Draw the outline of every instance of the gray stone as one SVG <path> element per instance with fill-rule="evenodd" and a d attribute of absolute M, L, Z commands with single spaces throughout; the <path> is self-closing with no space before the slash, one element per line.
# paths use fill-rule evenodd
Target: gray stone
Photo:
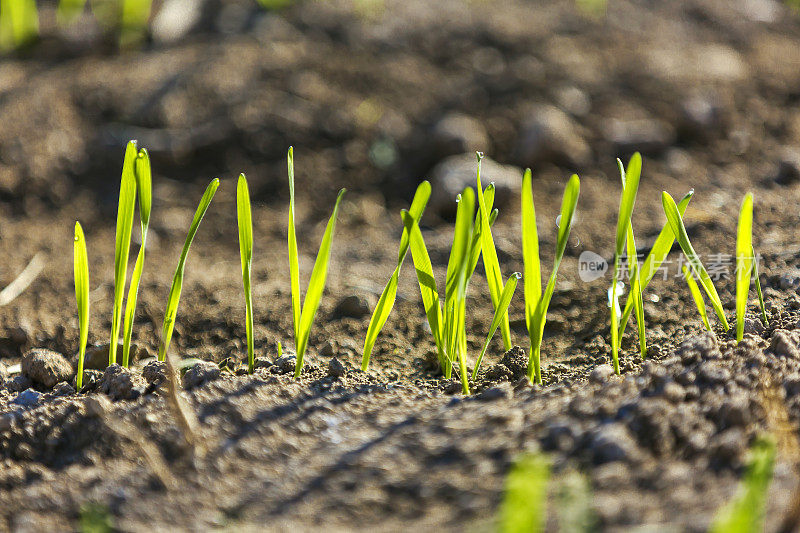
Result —
<path fill-rule="evenodd" d="M 29 408 L 35 406 L 39 404 L 43 396 L 43 394 L 39 392 L 32 389 L 28 389 L 16 395 L 18 396 L 12 400 L 11 399 L 11 403 L 25 407 Z"/>
<path fill-rule="evenodd" d="M 475 396 L 476 400 L 483 401 L 494 401 L 509 398 L 513 396 L 513 388 L 509 382 L 503 382 L 495 386 L 486 389 Z"/>
<path fill-rule="evenodd" d="M 50 388 L 62 381 L 69 381 L 73 373 L 73 369 L 69 362 L 59 353 L 50 350 L 37 348 L 28 351 L 23 355 L 21 364 L 22 374 L 30 379 L 35 383 L 46 388 Z"/>
<path fill-rule="evenodd" d="M 367 316 L 371 313 L 371 305 L 368 299 L 362 295 L 349 295 L 339 300 L 339 301 L 333 311 L 334 318 L 340 318 L 344 317 L 355 318 L 361 318 Z"/>
<path fill-rule="evenodd" d="M 328 376 L 332 377 L 337 379 L 346 375 L 346 368 L 338 359 L 334 357 L 329 361 L 328 368 Z"/>
<path fill-rule="evenodd" d="M 476 184 L 477 158 L 473 152 L 449 157 L 439 163 L 431 172 L 431 178 L 432 192 L 428 207 L 441 216 L 450 217 L 456 213 L 456 197 L 467 187 L 475 188 Z M 493 182 L 495 186 L 495 207 L 501 208 L 509 203 L 512 198 L 520 192 L 522 178 L 522 170 L 512 166 L 500 164 L 487 157 L 483 157 L 481 169 L 481 178 L 484 188 Z"/>
<path fill-rule="evenodd" d="M 516 149 L 517 158 L 526 166 L 535 167 L 547 162 L 566 165 L 573 167 L 583 167 L 591 161 L 591 149 L 584 139 L 579 135 L 579 126 L 565 113 L 552 105 L 539 105 L 532 109 L 523 123 Z"/>
<path fill-rule="evenodd" d="M 150 26 L 153 38 L 156 42 L 165 43 L 175 42 L 185 36 L 200 22 L 204 3 L 196 0 L 164 0 L 161 8 L 157 10 Z"/>
<path fill-rule="evenodd" d="M 25 390 L 33 386 L 33 381 L 27 377 L 22 375 L 16 375 L 7 380 L 4 385 L 8 391 L 13 392 L 20 392 Z"/>
<path fill-rule="evenodd" d="M 433 127 L 432 136 L 435 151 L 438 157 L 446 157 L 451 155 L 467 153 L 478 151 L 486 151 L 489 147 L 489 139 L 483 124 L 475 118 L 456 112 L 451 112 L 439 120 Z"/>
<path fill-rule="evenodd" d="M 674 132 L 668 124 L 658 119 L 641 119 L 637 120 L 611 120 L 606 136 L 613 146 L 614 153 L 620 156 L 627 156 L 637 151 L 645 155 L 658 155 L 664 152 L 674 141 Z"/>

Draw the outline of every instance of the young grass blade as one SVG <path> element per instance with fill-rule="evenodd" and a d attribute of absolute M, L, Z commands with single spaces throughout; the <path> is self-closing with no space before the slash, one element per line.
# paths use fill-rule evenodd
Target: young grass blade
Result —
<path fill-rule="evenodd" d="M 755 252 L 754 248 L 752 248 L 751 252 L 753 259 L 753 272 L 755 283 L 757 293 L 763 322 L 765 327 L 768 327 L 769 322 L 767 317 L 764 299 L 760 282 L 759 271 L 758 267 L 759 259 Z"/>
<path fill-rule="evenodd" d="M 710 528 L 711 533 L 747 533 L 764 531 L 765 510 L 769 488 L 773 475 L 773 471 L 776 455 L 776 445 L 773 439 L 768 437 L 762 437 L 756 440 L 751 450 L 751 457 L 746 474 L 739 487 L 737 495 L 730 504 L 722 508 L 715 518 Z"/>
<path fill-rule="evenodd" d="M 463 356 L 457 348 L 461 331 L 461 323 L 458 319 L 458 315 L 461 311 L 462 303 L 466 290 L 466 273 L 470 257 L 468 247 L 471 241 L 475 208 L 475 195 L 472 188 L 468 187 L 456 198 L 458 203 L 453 240 L 447 270 L 445 290 L 444 319 L 445 331 L 446 352 L 451 361 L 455 358 L 457 353 Z M 449 378 L 449 371 L 445 376 Z"/>
<path fill-rule="evenodd" d="M 435 280 L 431 261 L 422 234 L 416 221 L 407 210 L 403 210 L 401 214 L 405 228 L 409 235 L 409 244 L 421 293 L 421 297 L 427 318 L 437 349 L 439 361 L 443 371 L 446 365 L 446 357 L 442 339 L 442 311 L 438 291 Z"/>
<path fill-rule="evenodd" d="M 495 309 L 497 309 L 503 286 L 502 276 L 489 222 L 489 214 L 483 194 L 478 194 L 478 203 L 482 221 L 481 232 L 481 244 L 483 261 L 491 298 Z M 511 349 L 511 342 L 510 325 L 507 313 L 502 319 L 501 330 L 505 350 Z M 483 189 L 480 177 L 481 161 L 484 155 L 478 151 L 477 188 L 480 193 Z"/>
<path fill-rule="evenodd" d="M 529 454 L 522 457 L 516 461 L 507 477 L 504 498 L 501 505 L 499 531 L 503 533 L 543 533 L 546 521 L 547 487 L 550 475 L 550 468 L 549 461 L 541 454 Z"/>
<path fill-rule="evenodd" d="M 125 46 L 136 44 L 143 39 L 150 14 L 152 0 L 122 0 L 120 23 L 120 45 Z"/>
<path fill-rule="evenodd" d="M 557 239 L 556 252 L 553 267 L 544 292 L 535 309 L 532 324 L 533 333 L 529 332 L 529 337 L 532 337 L 528 368 L 528 377 L 532 382 L 535 378 L 536 383 L 541 384 L 541 368 L 540 363 L 542 343 L 547 312 L 555 287 L 559 267 L 566 249 L 580 192 L 580 181 L 577 175 L 572 175 L 563 193 L 560 215 L 560 221 Z"/>
<path fill-rule="evenodd" d="M 626 252 L 631 271 L 630 283 L 636 317 L 637 327 L 639 336 L 640 352 L 642 360 L 646 357 L 646 338 L 642 292 L 642 288 L 639 274 L 640 268 L 633 229 L 632 222 L 629 222 L 627 232 L 627 250 Z M 617 159 L 623 188 L 629 180 L 630 172 L 636 170 L 636 165 L 629 165 L 628 174 L 627 176 L 621 160 Z M 621 324 L 620 328 L 621 332 L 617 337 L 618 344 L 617 349 L 621 346 L 622 334 L 626 326 Z"/>
<path fill-rule="evenodd" d="M 489 344 L 499 325 L 502 319 L 503 313 L 506 313 L 517 286 L 518 280 L 522 277 L 520 273 L 516 272 L 511 275 L 507 281 L 500 299 L 500 304 L 495 311 L 489 330 L 489 332 L 474 367 L 472 375 L 472 380 L 476 379 L 481 362 L 488 348 Z"/>
<path fill-rule="evenodd" d="M 80 223 L 76 221 L 74 233 L 74 282 L 79 324 L 79 355 L 76 382 L 76 390 L 81 391 L 82 383 L 84 362 L 88 333 L 89 303 L 89 277 L 87 252 L 84 234 Z"/>
<path fill-rule="evenodd" d="M 710 277 L 691 244 L 688 237 L 682 218 L 672 197 L 667 192 L 662 192 L 662 204 L 671 228 L 684 254 L 687 258 L 692 268 L 699 279 L 700 283 L 710 300 L 717 316 L 722 323 L 726 332 L 730 327 L 724 313 L 721 301 Z"/>
<path fill-rule="evenodd" d="M 409 234 L 404 225 L 398 256 L 398 261 L 395 269 L 392 274 L 379 299 L 369 323 L 364 346 L 362 361 L 362 371 L 367 371 L 372 351 L 377 338 L 394 306 L 397 290 L 399 273 L 409 249 Z M 431 194 L 431 187 L 429 181 L 423 181 L 418 187 L 410 207 L 409 212 L 418 224 Z"/>
<path fill-rule="evenodd" d="M 293 147 L 289 147 L 287 156 L 289 187 L 290 198 L 289 205 L 288 230 L 288 243 L 291 297 L 293 325 L 295 342 L 300 336 L 299 330 L 301 315 L 301 301 L 299 281 L 299 263 L 295 224 L 294 178 L 293 153 Z"/>
<path fill-rule="evenodd" d="M 698 309 L 698 311 L 707 330 L 712 333 L 714 333 L 710 325 L 702 293 L 695 280 L 693 275 L 689 269 L 688 270 L 684 264 L 681 267 L 692 297 Z"/>
<path fill-rule="evenodd" d="M 675 241 L 675 239 L 668 221 L 667 221 L 654 242 L 649 253 L 638 270 L 638 279 L 640 280 L 642 291 L 644 291 L 657 272 L 668 255 Z M 619 338 L 621 339 L 625 331 L 630 316 L 633 310 L 634 299 L 627 297 L 619 328 Z M 693 189 L 684 196 L 678 204 L 678 209 L 682 216 L 686 209 L 694 193 Z"/>
<path fill-rule="evenodd" d="M 216 178 L 211 181 L 199 203 L 184 244 L 174 276 L 167 302 L 160 346 L 158 356 L 158 361 L 165 361 L 167 352 L 169 348 L 174 327 L 182 288 L 186 261 L 190 247 L 205 214 L 214 196 L 219 185 L 219 180 Z"/>
<path fill-rule="evenodd" d="M 251 375 L 254 371 L 253 313 L 251 282 L 251 269 L 253 249 L 253 234 L 250 195 L 245 174 L 240 174 L 237 186 L 237 216 L 243 284 L 245 300 L 245 311 L 248 371 Z"/>
<path fill-rule="evenodd" d="M 752 255 L 753 248 L 752 243 L 753 197 L 752 193 L 747 193 L 741 206 L 737 229 L 736 258 L 737 263 L 736 274 L 736 337 L 738 342 L 743 339 L 744 327 L 744 322 L 749 292 L 754 259 Z"/>
<path fill-rule="evenodd" d="M 639 184 L 642 163 L 640 154 L 636 152 L 631 158 L 628 164 L 625 183 L 622 191 L 618 216 L 615 244 L 614 266 L 612 280 L 612 287 L 611 302 L 617 302 L 617 281 L 620 259 L 624 249 Z M 619 375 L 619 325 L 618 308 L 613 304 L 610 311 L 611 324 L 612 361 L 615 373 Z"/>
<path fill-rule="evenodd" d="M 311 274 L 302 309 L 299 329 L 300 337 L 296 341 L 296 365 L 294 379 L 299 378 L 303 365 L 303 360 L 314 319 L 319 306 L 326 281 L 335 227 L 339 208 L 345 189 L 341 189 L 338 194 L 333 211 L 326 228 Z"/>
<path fill-rule="evenodd" d="M 536 308 L 541 297 L 541 271 L 538 236 L 532 190 L 532 178 L 530 169 L 526 169 L 523 178 L 521 196 L 521 222 L 522 248 L 524 268 L 523 286 L 525 299 L 525 312 L 526 326 L 529 332 L 533 331 L 532 324 Z"/>
<path fill-rule="evenodd" d="M 120 190 L 117 218 L 115 248 L 115 273 L 114 300 L 111 333 L 109 348 L 109 365 L 116 363 L 117 346 L 123 310 L 122 306 L 126 280 L 127 268 L 132 232 L 133 221 L 136 199 L 136 176 L 134 166 L 138 154 L 136 141 L 130 141 L 127 146 L 123 166 Z"/>
<path fill-rule="evenodd" d="M 478 261 L 481 255 L 481 240 L 482 222 L 480 210 L 476 214 L 475 219 L 470 247 L 470 260 L 467 272 L 467 278 L 470 280 L 477 266 Z M 484 191 L 484 200 L 487 210 L 491 210 L 489 217 L 489 225 L 492 227 L 499 213 L 498 209 L 492 209 L 494 200 L 495 192 L 494 184 L 490 184 Z"/>
<path fill-rule="evenodd" d="M 152 183 L 149 155 L 145 149 L 141 149 L 135 162 L 134 168 L 138 198 L 141 227 L 141 243 L 131 280 L 126 301 L 123 328 L 123 342 L 122 365 L 128 368 L 133 325 L 138 296 L 138 291 L 143 269 L 146 247 L 146 242 L 152 203 Z"/>

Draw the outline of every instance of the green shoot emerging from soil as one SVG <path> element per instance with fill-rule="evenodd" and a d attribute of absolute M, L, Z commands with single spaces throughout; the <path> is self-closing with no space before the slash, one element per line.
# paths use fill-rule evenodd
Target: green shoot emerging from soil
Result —
<path fill-rule="evenodd" d="M 626 245 L 626 254 L 629 265 L 630 281 L 631 289 L 628 300 L 632 301 L 635 312 L 639 339 L 640 353 L 642 359 L 646 358 L 646 337 L 644 315 L 644 308 L 642 294 L 643 291 L 641 282 L 640 267 L 638 260 L 638 253 L 636 247 L 632 221 L 629 221 L 627 230 Z M 641 158 L 633 158 L 627 173 L 621 160 L 617 159 L 623 189 L 625 188 L 625 184 L 630 181 L 628 177 L 630 173 L 635 172 L 641 173 Z M 617 335 L 617 350 L 619 350 L 622 340 L 621 333 Z M 619 325 L 621 332 L 624 332 L 624 326 Z"/>
<path fill-rule="evenodd" d="M 695 303 L 704 325 L 709 332 L 713 333 L 708 317 L 706 306 L 700 289 L 696 282 L 694 277 L 690 270 L 683 264 L 681 268 L 693 299 Z"/>
<path fill-rule="evenodd" d="M 377 303 L 369 324 L 365 340 L 362 361 L 362 371 L 367 371 L 374 345 L 393 308 L 396 298 L 400 270 L 403 264 L 409 248 L 409 233 L 405 225 L 401 238 L 397 264 Z M 423 181 L 418 187 L 408 213 L 418 222 L 421 218 L 431 194 L 431 187 L 429 181 Z"/>
<path fill-rule="evenodd" d="M 751 457 L 747 472 L 734 499 L 717 514 L 710 528 L 711 533 L 748 533 L 760 531 L 764 531 L 764 517 L 767 498 L 767 494 L 772 477 L 776 453 L 776 444 L 770 437 L 761 437 L 755 442 L 750 451 Z"/>
<path fill-rule="evenodd" d="M 657 273 L 663 262 L 668 255 L 674 243 L 675 239 L 669 224 L 667 221 L 653 244 L 650 251 L 641 266 L 637 265 L 637 278 L 641 286 L 641 291 L 643 292 Z M 622 315 L 619 325 L 618 344 L 621 345 L 622 339 L 630 317 L 633 310 L 636 299 L 636 292 L 632 297 L 629 293 Z M 684 213 L 695 192 L 689 191 L 681 200 L 678 204 L 678 208 L 681 214 Z"/>
<path fill-rule="evenodd" d="M 580 182 L 577 174 L 571 177 L 564 191 L 561 208 L 555 258 L 552 271 L 543 295 L 541 285 L 541 271 L 538 236 L 532 190 L 531 170 L 527 169 L 523 176 L 521 205 L 522 221 L 522 241 L 524 272 L 525 315 L 530 345 L 528 369 L 528 379 L 542 384 L 540 361 L 542 343 L 547 312 L 555 287 L 557 272 L 566 249 L 576 208 L 580 190 Z"/>
<path fill-rule="evenodd" d="M 319 306 L 326 282 L 334 232 L 340 203 L 345 192 L 345 188 L 339 191 L 333 211 L 326 227 L 309 281 L 301 312 L 300 302 L 299 265 L 295 224 L 293 147 L 287 152 L 290 198 L 288 232 L 288 239 L 292 301 L 292 312 L 294 327 L 296 354 L 295 379 L 299 378 L 302 371 L 304 357 L 314 319 Z"/>
<path fill-rule="evenodd" d="M 82 384 L 84 362 L 88 333 L 89 303 L 89 277 L 87 252 L 84 234 L 80 223 L 76 221 L 74 233 L 74 282 L 79 324 L 79 354 L 76 381 L 76 389 L 80 391 Z"/>
<path fill-rule="evenodd" d="M 725 331 L 728 331 L 730 327 L 724 313 L 721 301 L 717 292 L 709 275 L 692 246 L 685 228 L 682 218 L 673 198 L 667 192 L 662 192 L 662 203 L 669 225 L 690 265 L 693 272 L 694 276 L 698 278 L 703 289 L 711 302 L 717 316 L 720 321 L 723 325 Z"/>
<path fill-rule="evenodd" d="M 253 249 L 253 234 L 250 195 L 245 174 L 240 174 L 237 189 L 237 215 L 243 285 L 245 300 L 245 308 L 248 366 L 248 372 L 252 374 L 254 370 L 253 323 L 253 316 L 251 282 L 251 268 Z"/>
<path fill-rule="evenodd" d="M 152 204 L 152 182 L 149 155 L 145 149 L 140 149 L 134 165 L 134 169 L 136 180 L 136 188 L 138 192 L 139 211 L 141 227 L 141 243 L 130 284 L 126 304 L 123 328 L 123 342 L 122 365 L 128 368 L 133 325 L 138 295 L 138 291 L 143 270 L 148 229 Z"/>
<path fill-rule="evenodd" d="M 751 254 L 753 258 L 753 274 L 762 317 L 762 320 L 765 327 L 768 327 L 769 321 L 766 313 L 766 309 L 761 286 L 760 282 L 758 265 L 759 261 L 754 248 L 751 249 Z"/>
<path fill-rule="evenodd" d="M 186 259 L 192 242 L 203 218 L 214 196 L 219 185 L 219 180 L 215 178 L 211 181 L 199 203 L 184 244 L 174 276 L 167 302 L 162 332 L 162 338 L 158 354 L 158 361 L 165 361 L 174 328 L 183 282 Z"/>
<path fill-rule="evenodd" d="M 503 533 L 536 533 L 544 531 L 547 505 L 547 488 L 550 475 L 550 466 L 547 458 L 539 454 L 530 454 L 523 456 L 515 462 L 507 477 L 504 498 L 501 505 L 499 531 Z"/>
<path fill-rule="evenodd" d="M 481 222 L 480 243 L 483 262 L 492 302 L 495 309 L 499 309 L 503 286 L 501 270 L 489 222 L 490 210 L 487 206 L 483 196 L 480 192 L 483 191 L 480 174 L 483 153 L 477 152 L 478 163 L 477 174 L 478 205 Z M 505 350 L 510 350 L 512 346 L 511 339 L 509 319 L 506 311 L 504 311 L 501 318 L 502 322 L 502 327 L 501 331 Z"/>
<path fill-rule="evenodd" d="M 451 379 L 453 364 L 458 361 L 463 393 L 469 395 L 469 385 L 466 364 L 467 345 L 465 324 L 466 316 L 466 296 L 468 285 L 482 251 L 483 228 L 491 227 L 497 215 L 496 209 L 488 218 L 483 218 L 480 210 L 475 217 L 475 192 L 468 186 L 457 198 L 458 205 L 453 239 L 446 273 L 444 306 L 442 307 L 429 254 L 417 221 L 408 211 L 402 211 L 404 225 L 409 235 L 409 244 L 429 325 L 435 342 L 440 365 L 446 379 Z M 488 337 L 474 368 L 473 376 L 477 375 L 478 368 L 492 336 L 503 320 L 520 275 L 515 272 L 501 289 Z M 488 211 L 493 204 L 495 188 L 490 185 L 483 193 L 484 210 Z"/>
<path fill-rule="evenodd" d="M 109 342 L 109 365 L 116 363 L 118 342 L 123 310 L 122 306 L 127 273 L 127 269 L 136 199 L 136 176 L 134 168 L 138 155 L 136 141 L 130 141 L 127 146 L 123 166 L 117 216 L 115 248 L 115 273 L 114 300 L 110 341 Z"/>
<path fill-rule="evenodd" d="M 743 339 L 744 323 L 754 260 L 752 255 L 753 249 L 752 240 L 753 204 L 753 193 L 747 193 L 741 206 L 737 229 L 736 258 L 737 263 L 736 272 L 736 338 L 738 343 Z"/>
<path fill-rule="evenodd" d="M 642 163 L 640 155 L 637 151 L 630 159 L 625 176 L 621 198 L 617 224 L 611 298 L 611 333 L 612 359 L 614 371 L 618 376 L 620 372 L 619 367 L 619 310 L 617 304 L 617 281 L 622 254 L 627 240 L 632 234 L 629 230 L 641 173 L 641 167 Z M 635 256 L 629 256 L 629 260 L 635 260 Z M 638 309 L 637 301 L 634 301 L 634 307 Z M 629 245 L 628 252 L 632 251 Z"/>

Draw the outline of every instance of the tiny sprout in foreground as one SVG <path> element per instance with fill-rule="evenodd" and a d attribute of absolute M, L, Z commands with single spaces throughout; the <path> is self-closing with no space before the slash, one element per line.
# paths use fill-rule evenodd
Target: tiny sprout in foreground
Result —
<path fill-rule="evenodd" d="M 185 265 L 189 250 L 200 224 L 214 196 L 219 185 L 219 180 L 215 178 L 211 181 L 199 203 L 184 244 L 173 279 L 166 306 L 161 341 L 158 354 L 158 361 L 165 361 L 174 328 L 183 282 Z"/>
<path fill-rule="evenodd" d="M 574 218 L 580 190 L 580 181 L 577 175 L 573 175 L 568 182 L 563 195 L 554 264 L 544 292 L 541 287 L 541 271 L 538 235 L 533 198 L 531 172 L 528 168 L 523 176 L 521 205 L 522 219 L 522 248 L 524 267 L 525 316 L 530 346 L 528 369 L 528 378 L 531 382 L 542 383 L 540 356 L 547 312 L 555 287 L 557 273 L 565 252 Z"/>
<path fill-rule="evenodd" d="M 396 298 L 400 270 L 405 260 L 409 247 L 409 230 L 404 226 L 401 238 L 397 264 L 377 303 L 369 324 L 364 345 L 362 361 L 362 371 L 367 371 L 375 342 L 393 308 Z M 418 222 L 421 218 L 431 194 L 431 184 L 427 181 L 423 181 L 418 187 L 408 213 Z"/>
<path fill-rule="evenodd" d="M 287 156 L 290 198 L 288 232 L 288 240 L 292 302 L 292 315 L 293 319 L 296 353 L 295 379 L 299 378 L 304 364 L 304 357 L 316 313 L 320 304 L 326 281 L 332 246 L 332 242 L 339 208 L 345 189 L 340 190 L 332 213 L 323 236 L 311 275 L 301 310 L 300 302 L 299 263 L 295 223 L 293 148 L 290 148 Z"/>

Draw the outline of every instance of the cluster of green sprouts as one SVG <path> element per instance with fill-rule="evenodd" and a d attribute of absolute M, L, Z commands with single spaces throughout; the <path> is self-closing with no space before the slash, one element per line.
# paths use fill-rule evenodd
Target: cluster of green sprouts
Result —
<path fill-rule="evenodd" d="M 721 300 L 710 276 L 690 241 L 682 218 L 695 191 L 689 191 L 677 204 L 668 192 L 662 192 L 662 205 L 667 221 L 643 263 L 639 264 L 631 221 L 642 168 L 641 154 L 635 153 L 626 167 L 618 160 L 622 182 L 622 189 L 616 235 L 612 285 L 609 293 L 612 359 L 614 371 L 619 374 L 619 355 L 622 337 L 631 314 L 635 311 L 641 357 L 646 358 L 646 341 L 645 322 L 642 293 L 659 269 L 676 240 L 687 260 L 688 266 L 682 266 L 683 274 L 704 325 L 709 332 L 714 333 L 708 318 L 704 297 L 708 298 L 725 332 L 730 329 Z M 739 215 L 736 250 L 736 339 L 741 342 L 744 331 L 744 321 L 751 281 L 754 277 L 763 323 L 767 325 L 767 317 L 752 243 L 753 195 L 749 192 L 744 198 Z M 630 275 L 630 290 L 623 312 L 618 305 L 618 278 L 623 252 L 627 255 Z"/>
<path fill-rule="evenodd" d="M 412 256 L 426 318 L 432 334 L 441 371 L 447 380 L 457 374 L 464 394 L 468 394 L 495 332 L 500 329 L 505 351 L 512 347 L 508 310 L 521 275 L 516 272 L 504 279 L 491 230 L 500 213 L 494 208 L 495 184 L 483 186 L 480 173 L 482 154 L 477 154 L 476 188 L 466 187 L 458 196 L 452 243 L 446 269 L 443 295 L 439 292 L 431 259 L 419 224 L 431 194 L 431 185 L 425 180 L 419 185 L 409 209 L 401 211 L 402 231 L 396 266 L 374 309 L 363 345 L 362 370 L 367 371 L 375 343 L 395 304 L 400 271 L 409 252 Z M 661 198 L 667 221 L 642 264 L 638 259 L 632 220 L 642 167 L 642 158 L 637 152 L 626 167 L 618 160 L 622 187 L 614 252 L 612 285 L 609 294 L 613 371 L 620 373 L 619 354 L 626 326 L 633 313 L 637 326 L 641 358 L 647 351 L 643 293 L 677 241 L 688 261 L 682 272 L 705 327 L 712 332 L 703 296 L 709 300 L 725 332 L 729 327 L 722 304 L 711 278 L 691 244 L 682 218 L 694 194 L 691 190 L 677 204 L 666 191 Z M 143 270 L 152 202 L 151 168 L 147 151 L 132 141 L 127 145 L 123 166 L 116 224 L 114 294 L 108 363 L 129 366 L 132 332 L 138 292 Z M 541 351 L 548 308 L 554 292 L 558 271 L 566 250 L 580 195 L 580 179 L 574 174 L 565 185 L 560 211 L 554 263 L 547 282 L 543 288 L 531 172 L 527 169 L 522 178 L 521 203 L 521 233 L 524 279 L 525 321 L 529 339 L 528 381 L 542 384 Z M 303 299 L 300 290 L 300 267 L 296 232 L 293 148 L 287 154 L 289 186 L 288 239 L 289 272 L 296 358 L 294 378 L 301 374 L 314 320 L 325 288 L 339 206 L 346 190 L 340 190 L 320 244 Z M 745 314 L 752 277 L 755 281 L 763 322 L 767 321 L 752 241 L 753 195 L 747 193 L 741 207 L 737 232 L 736 305 L 736 339 L 743 339 Z M 236 202 L 244 299 L 248 372 L 255 370 L 253 302 L 251 276 L 253 257 L 253 223 L 248 183 L 243 173 L 238 180 Z M 208 186 L 195 213 L 176 268 L 166 306 L 157 359 L 165 362 L 175 324 L 189 249 L 220 183 L 216 178 Z M 470 375 L 466 323 L 468 289 L 481 259 L 494 314 Z M 78 387 L 81 383 L 88 331 L 89 301 L 88 264 L 84 234 L 80 224 L 76 222 L 74 255 L 76 296 L 80 330 Z M 141 235 L 141 243 L 125 298 L 128 262 L 137 203 Z M 629 261 L 630 289 L 624 308 L 619 308 L 619 272 L 625 255 Z M 120 329 L 122 333 L 121 357 L 118 358 Z"/>

